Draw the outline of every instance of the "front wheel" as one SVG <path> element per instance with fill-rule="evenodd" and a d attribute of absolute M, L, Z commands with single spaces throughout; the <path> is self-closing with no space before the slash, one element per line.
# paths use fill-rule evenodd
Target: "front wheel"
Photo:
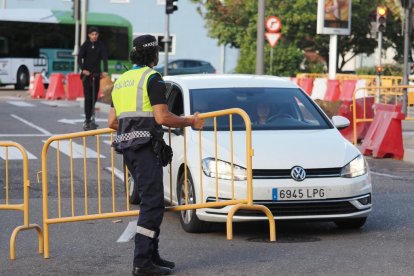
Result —
<path fill-rule="evenodd" d="M 339 227 L 337 228 L 348 229 L 358 229 L 362 227 L 365 223 L 367 219 L 366 217 L 362 218 L 357 218 L 338 220 L 337 220 L 333 222 Z"/>
<path fill-rule="evenodd" d="M 180 221 L 183 229 L 187 232 L 191 233 L 195 233 L 206 232 L 208 229 L 208 223 L 199 220 L 196 214 L 196 209 L 180 211 Z M 196 204 L 196 199 L 193 181 L 190 173 L 188 171 L 187 188 L 188 189 L 187 198 L 188 204 Z M 185 184 L 184 173 L 182 173 L 179 179 L 178 192 L 177 190 L 179 205 L 185 205 Z"/>
<path fill-rule="evenodd" d="M 21 90 L 25 88 L 25 86 L 28 86 L 29 84 L 30 79 L 29 78 L 29 72 L 27 68 L 23 66 L 21 66 L 18 70 L 17 72 L 15 88 L 17 90 Z"/>

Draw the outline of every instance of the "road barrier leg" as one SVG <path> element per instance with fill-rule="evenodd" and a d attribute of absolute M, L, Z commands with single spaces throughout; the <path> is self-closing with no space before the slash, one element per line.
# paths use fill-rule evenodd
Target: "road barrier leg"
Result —
<path fill-rule="evenodd" d="M 264 212 L 268 218 L 269 222 L 270 238 L 270 242 L 275 242 L 276 240 L 276 230 L 275 221 L 273 215 L 270 210 L 266 207 L 262 205 L 237 204 L 231 208 L 228 214 L 226 226 L 227 226 L 227 240 L 232 240 L 233 236 L 233 232 L 232 223 L 234 214 L 240 209 L 252 210 L 256 210 Z"/>
<path fill-rule="evenodd" d="M 49 231 L 48 227 L 49 227 L 47 223 L 44 223 L 43 227 L 44 235 L 44 258 L 47 259 L 49 258 Z"/>
<path fill-rule="evenodd" d="M 27 226 L 23 225 L 15 228 L 10 238 L 10 258 L 11 260 L 15 260 L 16 256 L 15 251 L 15 246 L 16 238 L 19 232 L 23 230 L 27 230 L 34 229 L 37 231 L 39 240 L 39 254 L 43 254 L 43 247 L 44 243 L 42 230 L 41 229 L 39 225 L 35 224 L 30 224 Z"/>

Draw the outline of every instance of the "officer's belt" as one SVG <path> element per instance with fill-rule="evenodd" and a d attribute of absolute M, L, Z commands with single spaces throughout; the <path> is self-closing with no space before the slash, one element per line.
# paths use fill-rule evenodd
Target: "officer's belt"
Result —
<path fill-rule="evenodd" d="M 132 131 L 134 132 L 126 133 L 122 134 L 117 136 L 116 137 L 114 141 L 115 143 L 119 143 L 125 141 L 126 141 L 137 138 L 148 138 L 152 137 L 151 133 L 148 131 Z"/>

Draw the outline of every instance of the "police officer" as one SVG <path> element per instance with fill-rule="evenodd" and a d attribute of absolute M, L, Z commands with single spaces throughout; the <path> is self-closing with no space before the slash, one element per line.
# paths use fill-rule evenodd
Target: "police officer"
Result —
<path fill-rule="evenodd" d="M 158 238 L 164 211 L 163 176 L 163 171 L 159 156 L 154 152 L 153 142 L 161 137 L 163 133 L 161 125 L 169 127 L 181 128 L 189 126 L 198 129 L 203 128 L 204 120 L 195 113 L 191 116 L 177 116 L 168 111 L 165 95 L 166 87 L 161 75 L 151 68 L 158 64 L 158 45 L 155 37 L 151 35 L 143 35 L 133 39 L 133 48 L 130 54 L 130 60 L 134 65 L 132 69 L 126 72 L 115 82 L 112 97 L 113 103 L 108 116 L 108 123 L 109 127 L 117 130 L 117 136 L 113 144 L 117 151 L 122 151 L 125 162 L 134 179 L 141 199 L 140 210 L 135 238 L 135 248 L 132 275 L 165 275 L 170 273 L 175 264 L 160 257 L 158 249 Z"/>
<path fill-rule="evenodd" d="M 102 42 L 98 41 L 99 33 L 98 29 L 92 26 L 88 30 L 88 40 L 85 41 L 81 47 L 78 56 L 78 63 L 81 70 L 81 76 L 84 93 L 84 103 L 85 121 L 83 127 L 84 130 L 96 129 L 98 125 L 95 122 L 94 111 L 100 85 L 101 71 L 101 62 L 103 61 L 104 69 L 101 76 L 106 78 L 108 70 L 108 60 L 106 48 Z"/>

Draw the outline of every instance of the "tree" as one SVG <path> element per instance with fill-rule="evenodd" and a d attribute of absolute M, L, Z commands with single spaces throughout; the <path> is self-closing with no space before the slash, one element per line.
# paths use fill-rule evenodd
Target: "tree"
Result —
<path fill-rule="evenodd" d="M 282 37 L 274 49 L 275 53 L 273 64 L 274 71 L 265 73 L 275 73 L 281 75 L 287 75 L 300 70 L 300 64 L 307 64 L 302 61 L 309 56 L 319 55 L 321 59 L 315 59 L 317 63 L 323 61 L 328 61 L 329 53 L 329 35 L 316 35 L 317 7 L 317 0 L 266 0 L 266 16 L 277 15 L 282 21 Z M 237 72 L 254 72 L 256 47 L 257 0 L 191 0 L 199 5 L 199 10 L 206 21 L 206 26 L 211 37 L 217 38 L 220 44 L 227 44 L 240 49 L 240 57 L 237 68 Z M 337 65 L 339 72 L 351 58 L 359 54 L 365 54 L 369 55 L 373 53 L 378 44 L 375 33 L 371 32 L 371 23 L 378 4 L 384 2 L 379 0 L 352 0 L 352 23 L 351 36 L 338 36 L 338 54 L 341 58 L 341 63 Z M 400 25 L 398 17 L 393 14 L 388 17 L 387 30 L 385 34 L 384 45 L 394 47 L 399 51 L 402 42 L 396 27 Z M 391 6 L 393 10 L 397 10 L 395 0 L 388 0 L 386 5 Z M 265 51 L 269 52 L 269 46 L 266 46 Z M 268 63 L 268 57 L 265 62 Z"/>

